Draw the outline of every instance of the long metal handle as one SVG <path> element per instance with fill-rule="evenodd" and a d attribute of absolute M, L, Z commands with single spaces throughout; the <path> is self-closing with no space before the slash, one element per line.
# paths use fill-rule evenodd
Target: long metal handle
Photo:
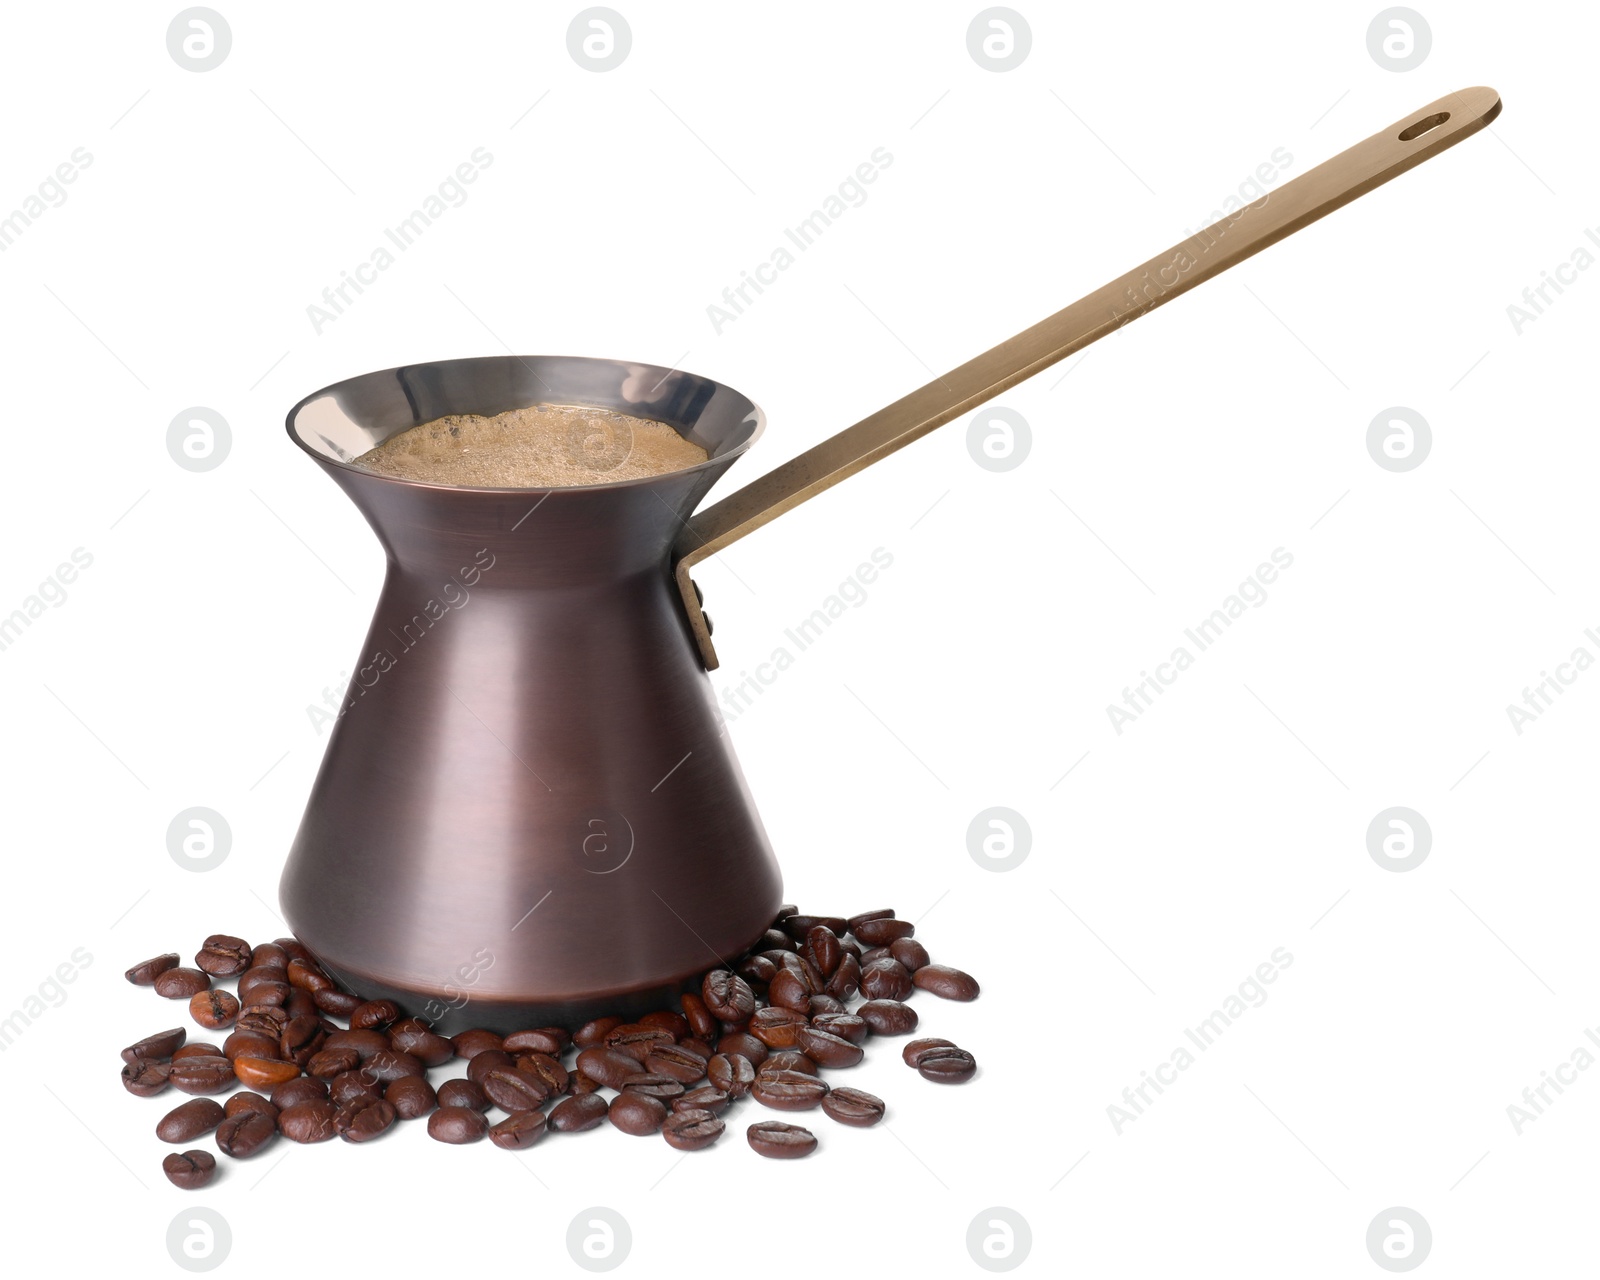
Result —
<path fill-rule="evenodd" d="M 693 633 L 709 671 L 719 664 L 689 571 L 702 560 L 802 502 L 1051 365 L 1481 130 L 1499 114 L 1502 103 L 1493 88 L 1473 87 L 1440 98 L 1168 250 L 1044 320 L 817 445 L 691 518 L 677 541 L 675 575 Z"/>

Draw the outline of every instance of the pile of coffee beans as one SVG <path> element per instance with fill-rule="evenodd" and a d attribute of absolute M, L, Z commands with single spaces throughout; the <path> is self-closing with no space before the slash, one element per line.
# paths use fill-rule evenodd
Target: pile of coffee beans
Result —
<path fill-rule="evenodd" d="M 173 1089 L 192 1096 L 159 1119 L 155 1136 L 177 1146 L 211 1135 L 219 1152 L 236 1160 L 252 1157 L 278 1141 L 368 1143 L 406 1120 L 424 1119 L 431 1138 L 455 1146 L 487 1139 L 508 1151 L 529 1148 L 551 1132 L 576 1133 L 606 1123 L 632 1136 L 657 1134 L 678 1151 L 697 1151 L 718 1142 L 725 1130 L 724 1113 L 745 1097 L 780 1113 L 819 1110 L 839 1124 L 867 1128 L 883 1118 L 886 1103 L 862 1089 L 830 1086 L 821 1073 L 860 1064 L 871 1037 L 909 1035 L 920 1020 L 908 1001 L 918 989 L 957 1002 L 976 999 L 979 983 L 961 970 L 933 963 L 910 923 L 883 909 L 847 918 L 803 915 L 786 905 L 763 937 L 733 968 L 712 969 L 671 1008 L 637 1018 L 600 1017 L 575 1030 L 542 1026 L 504 1035 L 476 1028 L 446 1038 L 387 999 L 371 1000 L 340 990 L 303 944 L 290 937 L 254 946 L 222 933 L 206 938 L 191 969 L 174 952 L 156 956 L 126 971 L 129 982 L 187 1003 L 192 1020 L 207 1032 L 228 1032 L 222 1043 L 190 1042 L 183 1026 L 157 1032 L 123 1049 L 123 1085 L 143 1098 Z M 974 1056 L 945 1039 L 915 1039 L 906 1044 L 902 1059 L 929 1082 L 964 1083 L 977 1072 Z M 807 1127 L 763 1119 L 747 1127 L 747 1145 L 765 1158 L 808 1156 L 819 1142 Z M 203 1188 L 216 1173 L 216 1157 L 199 1148 L 168 1154 L 162 1171 L 180 1189 Z M 428 1077 L 434 1069 L 452 1073 L 436 1085 Z M 237 978 L 235 993 L 216 984 Z"/>

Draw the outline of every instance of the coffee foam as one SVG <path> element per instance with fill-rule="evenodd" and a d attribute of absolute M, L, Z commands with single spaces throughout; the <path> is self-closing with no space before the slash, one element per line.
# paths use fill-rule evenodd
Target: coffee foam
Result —
<path fill-rule="evenodd" d="M 536 405 L 491 416 L 449 415 L 409 428 L 354 459 L 355 464 L 383 475 L 441 485 L 501 488 L 542 488 L 587 485 L 646 477 L 684 469 L 708 460 L 707 450 L 683 438 L 672 426 L 605 409 L 565 405 Z"/>

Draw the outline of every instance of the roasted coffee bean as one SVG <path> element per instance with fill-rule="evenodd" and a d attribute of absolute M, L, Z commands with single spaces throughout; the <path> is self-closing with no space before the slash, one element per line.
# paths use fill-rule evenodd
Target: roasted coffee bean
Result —
<path fill-rule="evenodd" d="M 256 946 L 252 951 L 251 968 L 274 969 L 286 972 L 289 957 L 286 951 L 275 943 L 264 943 Z"/>
<path fill-rule="evenodd" d="M 216 1160 L 211 1154 L 203 1150 L 193 1150 L 180 1153 L 171 1153 L 163 1159 L 162 1166 L 164 1174 L 172 1184 L 180 1189 L 191 1190 L 202 1188 L 211 1182 L 215 1174 Z"/>
<path fill-rule="evenodd" d="M 749 1095 L 762 1104 L 770 1108 L 791 1111 L 816 1108 L 829 1091 L 829 1086 L 817 1077 L 791 1070 L 763 1071 L 757 1076 Z"/>
<path fill-rule="evenodd" d="M 279 1134 L 275 1116 L 260 1111 L 246 1110 L 225 1119 L 217 1129 L 215 1140 L 218 1147 L 224 1154 L 241 1159 L 250 1157 L 273 1143 Z"/>
<path fill-rule="evenodd" d="M 764 1121 L 750 1125 L 747 1131 L 747 1142 L 754 1151 L 765 1157 L 787 1159 L 805 1157 L 817 1148 L 817 1140 L 810 1131 L 802 1127 L 774 1121 Z"/>
<path fill-rule="evenodd" d="M 813 1016 L 811 1025 L 815 1028 L 843 1038 L 856 1045 L 864 1044 L 869 1034 L 869 1025 L 861 1017 L 847 1013 L 826 1013 Z"/>
<path fill-rule="evenodd" d="M 644 1136 L 658 1131 L 669 1114 L 666 1105 L 658 1098 L 637 1092 L 624 1091 L 611 1101 L 608 1110 L 608 1117 L 612 1125 L 625 1133 L 635 1136 Z"/>
<path fill-rule="evenodd" d="M 825 993 L 843 1002 L 847 1002 L 855 997 L 859 990 L 861 967 L 858 957 L 854 953 L 846 952 L 842 956 L 839 965 L 826 984 Z"/>
<path fill-rule="evenodd" d="M 322 1046 L 323 1049 L 335 1049 L 348 1047 L 355 1049 L 364 1062 L 377 1053 L 390 1051 L 389 1040 L 383 1033 L 371 1030 L 362 1030 L 350 1031 L 346 1030 L 330 1034 Z"/>
<path fill-rule="evenodd" d="M 678 1045 L 663 1045 L 653 1049 L 647 1057 L 644 1064 L 648 1072 L 668 1076 L 684 1084 L 694 1083 L 705 1077 L 707 1060 Z"/>
<path fill-rule="evenodd" d="M 822 1067 L 833 1068 L 843 1068 L 858 1065 L 865 1056 L 860 1046 L 850 1040 L 828 1031 L 809 1026 L 800 1029 L 798 1046 L 804 1054 Z"/>
<path fill-rule="evenodd" d="M 785 954 L 779 965 L 780 971 L 787 970 L 802 980 L 809 994 L 821 993 L 826 989 L 827 981 L 813 963 L 805 956 L 799 953 Z"/>
<path fill-rule="evenodd" d="M 707 1060 L 713 1055 L 715 1051 L 710 1042 L 699 1037 L 690 1035 L 679 1041 L 676 1048 L 700 1058 L 702 1063 Z"/>
<path fill-rule="evenodd" d="M 282 1055 L 277 1037 L 269 1038 L 263 1035 L 235 1029 L 222 1046 L 222 1055 L 235 1061 L 241 1057 L 247 1057 L 271 1060 L 281 1059 Z"/>
<path fill-rule="evenodd" d="M 826 1015 L 841 1015 L 847 1012 L 846 1004 L 830 995 L 824 993 L 811 996 L 806 1011 L 811 1020 L 815 1022 L 818 1017 Z"/>
<path fill-rule="evenodd" d="M 755 1009 L 754 996 L 746 981 L 727 969 L 716 969 L 707 973 L 702 982 L 701 996 L 710 1012 L 724 1022 L 740 1023 L 751 1017 Z"/>
<path fill-rule="evenodd" d="M 162 974 L 178 966 L 180 962 L 179 953 L 165 953 L 141 962 L 126 971 L 125 978 L 134 985 L 149 986 Z"/>
<path fill-rule="evenodd" d="M 490 1141 L 499 1148 L 510 1150 L 521 1150 L 532 1146 L 542 1139 L 547 1131 L 547 1119 L 543 1112 L 536 1109 L 516 1112 L 490 1128 L 488 1134 Z"/>
<path fill-rule="evenodd" d="M 799 949 L 800 944 L 780 929 L 768 929 L 757 942 L 751 953 L 762 957 L 770 963 L 777 963 L 772 953 L 793 952 Z"/>
<path fill-rule="evenodd" d="M 854 1013 L 875 1033 L 882 1035 L 903 1035 L 915 1030 L 919 1021 L 919 1016 L 914 1008 L 897 1000 L 880 999 L 867 1001 L 858 1007 Z"/>
<path fill-rule="evenodd" d="M 885 1112 L 885 1103 L 875 1095 L 854 1088 L 837 1088 L 832 1090 L 822 1099 L 821 1106 L 823 1111 L 838 1122 L 854 1127 L 870 1127 L 882 1119 Z"/>
<path fill-rule="evenodd" d="M 236 1082 L 234 1064 L 223 1056 L 210 1056 L 184 1059 L 173 1063 L 170 1068 L 169 1078 L 172 1086 L 183 1092 L 196 1095 L 212 1095 L 228 1091 Z M 243 1080 L 247 1085 L 259 1082 Z"/>
<path fill-rule="evenodd" d="M 778 966 L 764 955 L 752 955 L 742 960 L 736 968 L 737 974 L 755 988 L 764 989 L 778 970 Z"/>
<path fill-rule="evenodd" d="M 915 931 L 915 926 L 910 922 L 890 917 L 885 917 L 862 921 L 852 931 L 859 942 L 868 946 L 888 946 L 898 939 L 911 937 Z"/>
<path fill-rule="evenodd" d="M 516 1032 L 504 1038 L 502 1047 L 506 1052 L 517 1054 L 536 1052 L 551 1056 L 558 1056 L 563 1052 L 564 1044 L 550 1029 L 535 1029 Z"/>
<path fill-rule="evenodd" d="M 397 1020 L 400 1014 L 395 1002 L 385 999 L 364 1002 L 348 1014 L 350 1030 L 384 1029 Z"/>
<path fill-rule="evenodd" d="M 864 922 L 895 918 L 895 913 L 891 908 L 860 913 L 849 918 L 846 923 L 848 932 L 859 937 L 858 929 Z"/>
<path fill-rule="evenodd" d="M 329 1095 L 329 1085 L 327 1081 L 309 1077 L 299 1077 L 275 1086 L 270 1092 L 270 1102 L 281 1111 L 310 1102 L 328 1101 Z"/>
<path fill-rule="evenodd" d="M 902 1059 L 909 1066 L 915 1068 L 919 1066 L 923 1056 L 934 1050 L 957 1047 L 952 1041 L 940 1038 L 922 1038 L 907 1042 L 902 1051 Z"/>
<path fill-rule="evenodd" d="M 774 916 L 774 920 L 775 924 L 779 924 L 788 917 L 798 914 L 798 906 L 791 903 L 784 903 L 779 906 Z"/>
<path fill-rule="evenodd" d="M 281 1007 L 286 1004 L 292 989 L 279 971 L 252 971 L 246 975 L 249 981 L 241 980 L 237 989 L 242 1008 L 251 1009 L 267 1007 Z M 251 974 L 261 974 L 252 978 Z"/>
<path fill-rule="evenodd" d="M 153 982 L 155 993 L 165 998 L 187 1000 L 197 993 L 209 989 L 211 979 L 200 970 L 182 967 L 175 967 L 162 972 Z"/>
<path fill-rule="evenodd" d="M 230 1118 L 246 1111 L 257 1111 L 270 1117 L 275 1123 L 280 1109 L 266 1098 L 257 1093 L 249 1091 L 242 1091 L 229 1096 L 224 1105 L 225 1115 Z"/>
<path fill-rule="evenodd" d="M 345 1047 L 337 1049 L 322 1049 L 307 1060 L 304 1068 L 307 1074 L 325 1079 L 330 1079 L 356 1068 L 360 1063 L 360 1056 L 353 1048 Z"/>
<path fill-rule="evenodd" d="M 328 1083 L 328 1097 L 335 1105 L 341 1108 L 356 1103 L 368 1103 L 380 1099 L 386 1085 L 377 1081 L 363 1069 L 359 1068 L 334 1077 Z"/>
<path fill-rule="evenodd" d="M 298 1103 L 282 1110 L 278 1122 L 278 1128 L 284 1137 L 296 1143 L 309 1144 L 330 1140 L 336 1135 L 335 1121 L 339 1114 L 339 1108 L 326 1098 Z"/>
<path fill-rule="evenodd" d="M 797 1050 L 781 1050 L 770 1055 L 757 1070 L 758 1079 L 764 1071 L 796 1071 L 808 1075 L 818 1075 L 818 1067 L 815 1061 Z"/>
<path fill-rule="evenodd" d="M 818 926 L 826 927 L 836 935 L 843 935 L 847 930 L 847 920 L 838 917 L 795 914 L 787 917 L 778 922 L 779 927 L 791 938 L 802 944 L 811 929 Z"/>
<path fill-rule="evenodd" d="M 573 1044 L 581 1050 L 603 1044 L 605 1038 L 614 1028 L 623 1024 L 625 1019 L 618 1017 L 603 1017 L 589 1021 L 572 1034 Z"/>
<path fill-rule="evenodd" d="M 490 1050 L 503 1050 L 503 1039 L 496 1033 L 482 1029 L 471 1029 L 460 1032 L 450 1039 L 456 1056 L 469 1060 L 482 1052 Z"/>
<path fill-rule="evenodd" d="M 268 1041 L 272 1051 L 250 1056 L 257 1056 L 283 1059 L 282 1034 L 289 1021 L 284 1010 L 275 1007 L 253 1006 L 242 1011 L 234 1029 L 235 1034 L 244 1034 Z"/>
<path fill-rule="evenodd" d="M 189 1004 L 190 1014 L 199 1025 L 210 1030 L 222 1030 L 232 1025 L 239 1015 L 240 1005 L 234 995 L 226 991 L 214 989 L 200 992 L 191 997 Z"/>
<path fill-rule="evenodd" d="M 434 1032 L 420 1019 L 410 1018 L 396 1023 L 388 1029 L 388 1035 L 391 1047 L 396 1051 L 409 1053 L 429 1067 L 441 1066 L 454 1055 L 454 1049 L 450 1041 Z"/>
<path fill-rule="evenodd" d="M 240 975 L 252 966 L 252 950 L 244 940 L 230 935 L 214 934 L 205 939 L 202 948 L 195 958 L 196 967 L 215 977 L 230 977 Z"/>
<path fill-rule="evenodd" d="M 292 1016 L 288 1009 L 286 1000 L 278 1004 L 243 1001 L 236 1029 L 250 1031 L 276 1039 Z M 294 989 L 285 988 L 291 995 Z"/>
<path fill-rule="evenodd" d="M 889 947 L 890 956 L 900 962 L 909 972 L 914 972 L 930 963 L 930 957 L 923 945 L 911 937 L 896 939 Z"/>
<path fill-rule="evenodd" d="M 547 1053 L 539 1052 L 526 1052 L 518 1055 L 515 1061 L 517 1069 L 538 1077 L 547 1087 L 551 1096 L 563 1095 L 567 1092 L 570 1081 L 570 1074 L 557 1058 Z"/>
<path fill-rule="evenodd" d="M 912 977 L 916 987 L 948 1000 L 967 1002 L 977 998 L 980 991 L 979 984 L 967 973 L 949 966 L 934 964 L 928 964 L 915 971 Z"/>
<path fill-rule="evenodd" d="M 606 1046 L 616 1051 L 628 1054 L 642 1064 L 654 1048 L 675 1043 L 675 1037 L 661 1028 L 639 1024 L 624 1024 L 612 1030 L 605 1040 Z"/>
<path fill-rule="evenodd" d="M 608 1087 L 619 1089 L 628 1076 L 638 1073 L 640 1063 L 630 1055 L 602 1047 L 593 1047 L 581 1051 L 577 1058 L 577 1065 L 580 1071 Z"/>
<path fill-rule="evenodd" d="M 718 1020 L 710 1011 L 701 997 L 693 993 L 684 993 L 680 1000 L 685 1018 L 691 1032 L 696 1037 L 714 1041 L 718 1031 Z"/>
<path fill-rule="evenodd" d="M 934 1082 L 957 1084 L 970 1080 L 976 1072 L 975 1058 L 970 1053 L 957 1047 L 952 1046 L 947 1048 L 936 1048 L 927 1051 L 920 1056 L 917 1069 L 924 1078 Z"/>
<path fill-rule="evenodd" d="M 310 992 L 332 989 L 336 985 L 328 974 L 312 961 L 298 958 L 291 958 L 287 971 L 288 980 L 291 985 Z"/>
<path fill-rule="evenodd" d="M 750 1032 L 771 1049 L 783 1049 L 797 1047 L 799 1030 L 807 1025 L 806 1014 L 788 1008 L 768 1007 L 757 1011 L 750 1023 Z"/>
<path fill-rule="evenodd" d="M 512 1067 L 491 1069 L 479 1083 L 487 1097 L 496 1105 L 509 1112 L 525 1111 L 540 1108 L 552 1094 L 547 1084 L 537 1076 Z"/>
<path fill-rule="evenodd" d="M 456 1145 L 470 1144 L 481 1140 L 489 1131 L 490 1123 L 480 1110 L 457 1106 L 442 1106 L 428 1117 L 428 1135 L 440 1142 Z"/>
<path fill-rule="evenodd" d="M 802 952 L 824 977 L 831 976 L 839 964 L 843 954 L 838 937 L 833 931 L 825 926 L 819 925 L 808 932 Z"/>
<path fill-rule="evenodd" d="M 335 1131 L 346 1141 L 353 1143 L 362 1143 L 380 1136 L 394 1126 L 398 1118 L 396 1108 L 387 1101 L 380 1098 L 372 1100 L 359 1100 L 348 1103 L 341 1107 L 334 1121 Z"/>
<path fill-rule="evenodd" d="M 437 1098 L 440 1109 L 469 1109 L 481 1112 L 486 1110 L 490 1104 L 486 1095 L 478 1084 L 463 1078 L 454 1078 L 444 1082 L 437 1088 Z"/>
<path fill-rule="evenodd" d="M 628 1077 L 623 1083 L 623 1092 L 637 1092 L 666 1102 L 682 1095 L 685 1091 L 683 1084 L 670 1076 L 641 1072 Z"/>
<path fill-rule="evenodd" d="M 715 1047 L 718 1053 L 738 1054 L 750 1061 L 753 1067 L 759 1068 L 769 1055 L 769 1049 L 761 1040 L 747 1032 L 739 1032 L 723 1036 L 716 1043 Z"/>
<path fill-rule="evenodd" d="M 169 1085 L 171 1065 L 168 1061 L 152 1059 L 136 1059 L 122 1067 L 121 1078 L 125 1089 L 136 1096 L 147 1097 L 163 1092 Z"/>
<path fill-rule="evenodd" d="M 132 1063 L 139 1059 L 150 1059 L 163 1060 L 170 1059 L 185 1042 L 187 1033 L 183 1027 L 178 1027 L 150 1035 L 120 1051 L 124 1063 Z"/>
<path fill-rule="evenodd" d="M 706 1068 L 707 1079 L 714 1088 L 735 1098 L 746 1096 L 754 1081 L 756 1072 L 752 1063 L 741 1054 L 718 1054 L 709 1061 Z"/>
<path fill-rule="evenodd" d="M 425 1068 L 420 1060 L 409 1054 L 384 1050 L 367 1057 L 361 1067 L 362 1072 L 385 1084 L 405 1076 L 426 1076 Z"/>
<path fill-rule="evenodd" d="M 366 1002 L 359 996 L 333 988 L 310 992 L 312 1003 L 318 1011 L 336 1017 L 348 1018 Z"/>
<path fill-rule="evenodd" d="M 709 1085 L 688 1091 L 669 1101 L 669 1111 L 676 1112 L 691 1110 L 706 1110 L 716 1115 L 727 1108 L 732 1100 L 728 1094 Z"/>
<path fill-rule="evenodd" d="M 893 959 L 892 952 L 888 946 L 880 946 L 864 950 L 859 957 L 859 962 L 863 968 L 876 960 L 884 958 Z"/>
<path fill-rule="evenodd" d="M 884 956 L 863 966 L 860 982 L 860 992 L 870 1000 L 885 999 L 904 1000 L 911 995 L 914 988 L 911 976 L 901 964 L 890 957 Z"/>
<path fill-rule="evenodd" d="M 246 996 L 250 988 L 258 984 L 274 982 L 283 982 L 287 986 L 286 969 L 282 967 L 252 965 L 243 973 L 239 975 L 237 989 L 240 994 L 242 1003 L 248 1003 Z"/>
<path fill-rule="evenodd" d="M 841 950 L 846 955 L 855 957 L 859 962 L 864 948 L 852 937 L 846 936 L 840 939 Z"/>
<path fill-rule="evenodd" d="M 514 1056 L 500 1049 L 491 1049 L 476 1053 L 469 1062 L 465 1073 L 468 1079 L 481 1085 L 488 1072 L 500 1068 L 515 1068 Z"/>
<path fill-rule="evenodd" d="M 281 1007 L 265 1005 L 247 1005 L 242 1010 L 236 1024 L 236 1031 L 256 1034 L 277 1041 L 289 1020 L 287 1012 Z"/>
<path fill-rule="evenodd" d="M 227 1056 L 220 1047 L 208 1042 L 190 1042 L 175 1050 L 171 1059 L 175 1061 L 198 1056 Z"/>
<path fill-rule="evenodd" d="M 687 1020 L 683 1015 L 671 1010 L 659 1010 L 643 1015 L 638 1021 L 638 1025 L 658 1028 L 669 1033 L 674 1041 L 683 1039 L 689 1035 L 689 1026 Z"/>
<path fill-rule="evenodd" d="M 605 1098 L 596 1092 L 566 1098 L 552 1109 L 548 1118 L 549 1127 L 561 1132 L 576 1132 L 595 1127 L 608 1116 L 608 1104 Z"/>
<path fill-rule="evenodd" d="M 663 1123 L 661 1130 L 664 1139 L 670 1146 L 682 1151 L 697 1151 L 709 1146 L 720 1138 L 725 1129 L 724 1122 L 709 1110 L 701 1109 L 686 1109 L 671 1111 Z"/>
<path fill-rule="evenodd" d="M 243 1010 L 279 1010 L 289 1003 L 294 987 L 281 979 L 267 978 L 258 978 L 247 987 L 241 985 L 238 991 L 238 1002 Z M 288 1012 L 282 1015 L 288 1022 Z"/>
<path fill-rule="evenodd" d="M 241 1083 L 252 1089 L 272 1089 L 279 1085 L 296 1078 L 301 1074 L 299 1066 L 294 1063 L 281 1060 L 250 1057 L 239 1057 L 232 1061 L 233 1072 Z"/>
<path fill-rule="evenodd" d="M 384 1091 L 384 1100 L 392 1106 L 400 1119 L 415 1119 L 430 1113 L 437 1105 L 437 1098 L 434 1088 L 423 1076 L 407 1076 L 391 1082 Z"/>
<path fill-rule="evenodd" d="M 603 1087 L 600 1082 L 580 1071 L 575 1070 L 570 1075 L 569 1092 L 575 1096 L 593 1093 Z"/>
<path fill-rule="evenodd" d="M 210 1098 L 197 1097 L 176 1107 L 165 1115 L 156 1126 L 156 1135 L 162 1142 L 175 1143 L 187 1142 L 208 1132 L 222 1122 L 225 1117 L 223 1106 Z"/>
<path fill-rule="evenodd" d="M 274 939 L 274 944 L 280 948 L 291 961 L 297 959 L 309 963 L 314 963 L 314 959 L 308 949 L 294 937 Z"/>
<path fill-rule="evenodd" d="M 793 969 L 785 968 L 774 977 L 769 985 L 767 998 L 771 1006 L 795 1011 L 802 1015 L 807 1012 L 810 997 L 815 991 L 804 977 Z M 771 1008 L 761 1012 L 772 1012 Z"/>

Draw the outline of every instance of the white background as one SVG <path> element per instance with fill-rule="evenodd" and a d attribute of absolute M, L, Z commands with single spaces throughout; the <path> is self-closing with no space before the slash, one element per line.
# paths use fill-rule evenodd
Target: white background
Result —
<path fill-rule="evenodd" d="M 81 946 L 91 964 L 4 1052 L 8 1245 L 55 1261 L 65 1249 L 129 1275 L 168 1275 L 167 1224 L 195 1202 L 224 1214 L 234 1238 L 223 1272 L 266 1275 L 291 1238 L 322 1264 L 509 1267 L 579 1275 L 563 1243 L 574 1213 L 600 1203 L 626 1216 L 637 1273 L 737 1250 L 784 1260 L 810 1223 L 834 1260 L 896 1252 L 931 1275 L 979 1274 L 964 1247 L 968 1222 L 998 1204 L 1031 1223 L 1030 1274 L 1378 1275 L 1364 1237 L 1379 1210 L 1408 1206 L 1433 1229 L 1425 1274 L 1549 1274 L 1588 1262 L 1600 1070 L 1587 1071 L 1519 1135 L 1506 1112 L 1600 1022 L 1593 940 L 1596 673 L 1517 735 L 1505 710 L 1600 624 L 1592 358 L 1600 272 L 1588 271 L 1519 336 L 1506 311 L 1600 219 L 1585 96 L 1600 22 L 1572 5 L 1426 4 L 1433 49 L 1414 71 L 1380 68 L 1365 43 L 1378 3 L 1021 7 L 1034 43 L 1016 71 L 984 71 L 965 47 L 976 4 L 703 5 L 616 0 L 633 29 L 628 60 L 598 75 L 568 56 L 569 5 L 223 4 L 234 46 L 215 71 L 182 70 L 164 45 L 176 5 L 18 6 L 0 48 L 0 210 L 15 208 L 79 146 L 93 163 L 0 257 L 8 419 L 0 614 L 17 607 L 79 546 L 94 563 L 1 657 L 8 866 L 0 1012 L 18 1008 Z M 283 435 L 284 410 L 314 388 L 371 368 L 509 350 L 637 358 L 725 379 L 764 406 L 768 435 L 723 488 L 743 482 L 1181 239 L 1282 146 L 1295 175 L 1454 88 L 1494 85 L 1506 108 L 1492 128 L 1002 398 L 1032 426 L 1032 453 L 1003 475 L 976 466 L 959 422 L 775 522 L 700 570 L 729 686 L 880 546 L 894 566 L 731 727 L 795 902 L 818 912 L 896 906 L 934 953 L 985 982 L 978 1004 L 923 1006 L 923 1029 L 972 1048 L 983 1074 L 963 1090 L 925 1084 L 883 1044 L 852 1081 L 889 1099 L 887 1128 L 857 1133 L 815 1116 L 824 1150 L 793 1167 L 758 1160 L 742 1141 L 748 1106 L 717 1149 L 691 1157 L 607 1130 L 511 1154 L 435 1145 L 416 1124 L 370 1148 L 279 1146 L 191 1198 L 165 1184 L 152 1125 L 178 1096 L 133 1100 L 116 1083 L 119 1047 L 184 1015 L 121 978 L 129 963 L 220 931 L 275 937 L 275 883 L 324 743 L 306 713 L 351 666 L 381 579 L 382 554 L 356 512 Z M 1279 546 L 1295 557 L 1268 595 L 1119 736 L 1105 710 Z M 468 196 L 320 335 L 306 311 L 478 146 L 494 158 Z M 894 162 L 848 214 L 720 336 L 705 311 L 879 146 Z M 1116 1133 L 1106 1111 L 1279 946 L 1294 964 L 1145 1114 Z M 167 856 L 167 822 L 193 804 L 225 814 L 234 844 L 222 867 L 196 875 Z M 1034 846 L 1019 869 L 994 874 L 968 856 L 967 823 L 993 804 L 1025 814 Z M 1367 823 L 1394 804 L 1419 810 L 1433 829 L 1429 859 L 1398 875 L 1368 857 Z M 216 409 L 233 431 L 226 462 L 197 475 L 167 456 L 167 424 L 190 405 Z M 1368 422 L 1398 404 L 1431 423 L 1433 452 L 1404 475 L 1368 457 Z"/>

